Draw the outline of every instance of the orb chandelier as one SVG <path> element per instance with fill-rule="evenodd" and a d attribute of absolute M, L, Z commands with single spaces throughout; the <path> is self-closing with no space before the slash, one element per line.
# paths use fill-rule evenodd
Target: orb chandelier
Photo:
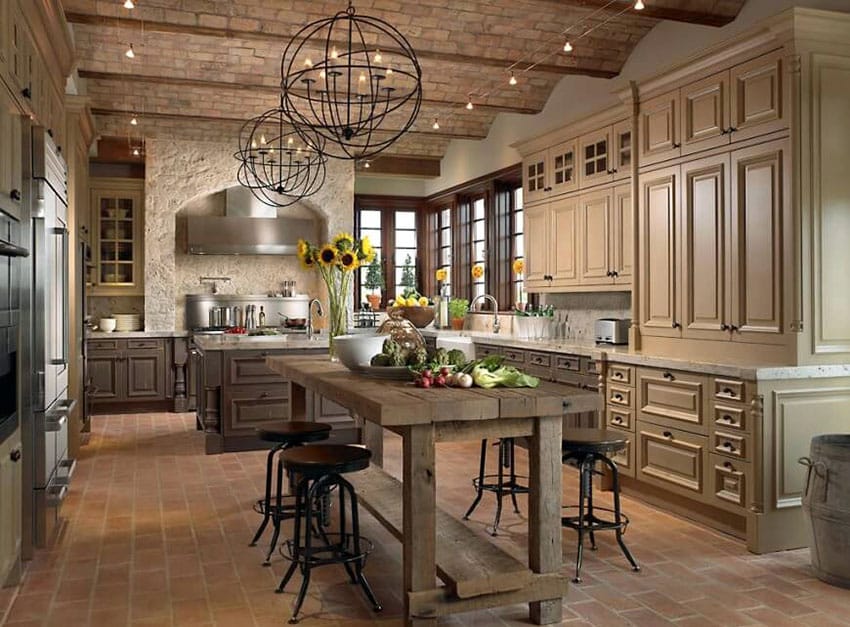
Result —
<path fill-rule="evenodd" d="M 325 141 L 308 129 L 298 133 L 283 110 L 283 101 L 281 105 L 247 121 L 240 131 L 239 149 L 234 156 L 240 163 L 237 176 L 238 183 L 250 190 L 257 199 L 269 206 L 281 207 L 290 205 L 317 192 L 325 181 L 327 157 L 320 151 Z M 310 143 L 305 142 L 304 135 L 311 137 Z"/>
<path fill-rule="evenodd" d="M 281 64 L 281 87 L 286 111 L 307 143 L 311 144 L 316 134 L 328 142 L 323 150 L 329 156 L 341 159 L 362 159 L 375 155 L 391 145 L 410 129 L 419 114 L 422 97 L 421 69 L 415 53 L 408 41 L 397 29 L 382 19 L 357 14 L 350 0 L 346 11 L 310 23 L 297 32 L 285 49 Z"/>

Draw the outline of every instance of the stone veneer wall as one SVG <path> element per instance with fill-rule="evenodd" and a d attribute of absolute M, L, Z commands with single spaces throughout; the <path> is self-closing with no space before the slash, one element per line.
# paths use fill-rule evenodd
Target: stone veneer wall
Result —
<path fill-rule="evenodd" d="M 318 284 L 316 276 L 301 271 L 294 256 L 187 256 L 177 232 L 178 212 L 202 198 L 236 184 L 236 162 L 233 157 L 234 145 L 230 143 L 149 139 L 146 143 L 145 221 L 145 330 L 162 331 L 184 328 L 184 294 L 205 291 L 198 283 L 198 276 L 230 276 L 233 282 L 221 286 L 223 292 L 254 294 L 280 291 L 280 283 L 285 279 L 296 279 L 299 291 L 315 295 Z M 320 237 L 323 241 L 339 231 L 353 232 L 354 173 L 353 162 L 331 159 L 328 163 L 327 178 L 321 190 L 300 204 L 311 210 L 321 219 Z"/>

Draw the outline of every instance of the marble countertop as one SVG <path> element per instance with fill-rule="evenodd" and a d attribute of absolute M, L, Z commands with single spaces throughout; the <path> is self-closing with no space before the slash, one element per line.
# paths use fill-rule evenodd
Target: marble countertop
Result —
<path fill-rule="evenodd" d="M 187 337 L 190 332 L 183 330 L 172 330 L 168 331 L 135 331 L 123 332 L 115 331 L 111 332 L 95 331 L 88 331 L 86 335 L 87 339 L 141 339 L 160 338 Z"/>
<path fill-rule="evenodd" d="M 208 351 L 231 350 L 287 350 L 322 349 L 327 350 L 328 345 L 327 336 L 317 335 L 312 339 L 307 339 L 306 335 L 300 334 L 270 335 L 256 336 L 229 334 L 221 335 L 194 335 L 194 342 L 200 349 Z"/>

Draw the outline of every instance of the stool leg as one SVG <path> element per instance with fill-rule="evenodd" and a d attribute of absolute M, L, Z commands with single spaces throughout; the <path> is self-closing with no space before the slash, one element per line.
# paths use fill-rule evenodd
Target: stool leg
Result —
<path fill-rule="evenodd" d="M 261 523 L 249 545 L 254 547 L 267 526 L 270 519 L 270 511 L 271 489 L 273 460 L 275 455 L 279 449 L 279 446 L 274 446 L 269 452 L 267 457 L 266 480 L 265 485 L 264 508 L 264 515 Z"/>
<path fill-rule="evenodd" d="M 586 515 L 589 525 L 588 533 L 591 545 L 591 550 L 596 552 L 597 548 L 595 540 L 595 535 L 593 525 L 595 520 L 593 510 L 593 472 L 596 462 L 596 456 L 590 456 L 590 467 L 588 472 L 587 491 L 587 515 Z"/>
<path fill-rule="evenodd" d="M 616 464 L 606 458 L 607 463 L 612 472 L 612 483 L 615 521 L 618 525 L 616 529 L 616 539 L 622 551 L 632 567 L 633 571 L 640 571 L 640 567 L 625 544 L 623 538 L 623 528 L 621 524 L 620 498 L 619 491 L 619 473 Z"/>
<path fill-rule="evenodd" d="M 350 496 L 351 510 L 351 517 L 353 540 L 353 550 L 356 555 L 362 555 L 359 530 L 359 516 L 358 503 L 355 491 L 349 482 L 343 480 L 339 489 L 348 491 Z M 364 575 L 363 571 L 365 560 L 365 556 L 355 560 L 354 564 L 357 580 L 373 607 L 373 610 L 377 612 L 382 610 L 382 606 L 377 600 L 372 589 Z"/>
<path fill-rule="evenodd" d="M 513 438 L 509 438 L 509 453 L 510 475 L 510 493 L 515 513 L 519 514 L 520 512 L 516 496 L 516 490 L 517 480 L 515 464 L 515 442 Z"/>
<path fill-rule="evenodd" d="M 576 565 L 576 573 L 574 579 L 574 583 L 581 583 L 580 573 L 583 555 L 583 540 L 585 521 L 585 501 L 586 485 L 588 478 L 587 468 L 588 462 L 588 458 L 583 458 L 580 467 L 580 497 L 579 501 L 578 536 Z"/>
<path fill-rule="evenodd" d="M 502 501 L 504 494 L 504 470 L 506 458 L 506 453 L 507 447 L 505 438 L 499 441 L 498 455 L 497 478 L 496 493 L 497 501 L 495 517 L 491 535 L 494 536 L 498 535 L 498 528 L 502 511 Z"/>
<path fill-rule="evenodd" d="M 276 592 L 281 594 L 289 582 L 299 564 L 300 552 L 300 535 L 301 531 L 304 493 L 306 490 L 307 479 L 303 479 L 296 485 L 295 504 L 295 510 L 293 530 L 292 549 L 292 560 L 290 565 L 280 582 Z"/>
<path fill-rule="evenodd" d="M 298 622 L 298 614 L 304 601 L 309 584 L 311 572 L 312 546 L 312 536 L 311 532 L 313 521 L 313 507 L 317 497 L 325 487 L 325 476 L 315 480 L 309 488 L 305 490 L 306 494 L 304 516 L 304 536 L 303 559 L 299 559 L 301 567 L 302 581 L 300 589 L 293 606 L 293 613 L 288 623 L 293 624 Z M 300 536 L 295 535 L 296 542 L 300 542 Z"/>
<path fill-rule="evenodd" d="M 481 441 L 481 448 L 478 481 L 476 496 L 473 502 L 463 517 L 464 520 L 468 520 L 470 516 L 476 508 L 482 498 L 485 469 L 487 445 L 487 440 L 485 439 Z"/>
<path fill-rule="evenodd" d="M 282 515 L 283 468 L 284 465 L 282 456 L 278 458 L 277 469 L 277 491 L 275 505 L 275 513 L 272 517 L 274 531 L 271 540 L 263 565 L 268 567 L 271 563 L 271 557 L 276 546 L 279 537 Z"/>

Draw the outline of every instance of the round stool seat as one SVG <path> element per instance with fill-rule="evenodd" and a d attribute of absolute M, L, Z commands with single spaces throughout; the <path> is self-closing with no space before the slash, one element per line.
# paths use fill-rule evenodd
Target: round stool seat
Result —
<path fill-rule="evenodd" d="M 602 454 L 618 452 L 627 446 L 627 438 L 609 430 L 575 428 L 577 429 L 564 429 L 562 436 L 562 452 L 574 454 L 591 453 Z"/>
<path fill-rule="evenodd" d="M 286 467 L 289 471 L 309 477 L 315 477 L 333 473 L 340 474 L 362 470 L 368 467 L 371 456 L 371 450 L 357 446 L 333 444 L 318 444 L 307 447 L 300 447 L 289 449 L 283 452 L 282 456 Z"/>
<path fill-rule="evenodd" d="M 320 441 L 328 438 L 332 427 L 325 423 L 301 421 L 283 421 L 255 429 L 260 440 L 279 443 L 287 443 L 291 445 Z"/>

